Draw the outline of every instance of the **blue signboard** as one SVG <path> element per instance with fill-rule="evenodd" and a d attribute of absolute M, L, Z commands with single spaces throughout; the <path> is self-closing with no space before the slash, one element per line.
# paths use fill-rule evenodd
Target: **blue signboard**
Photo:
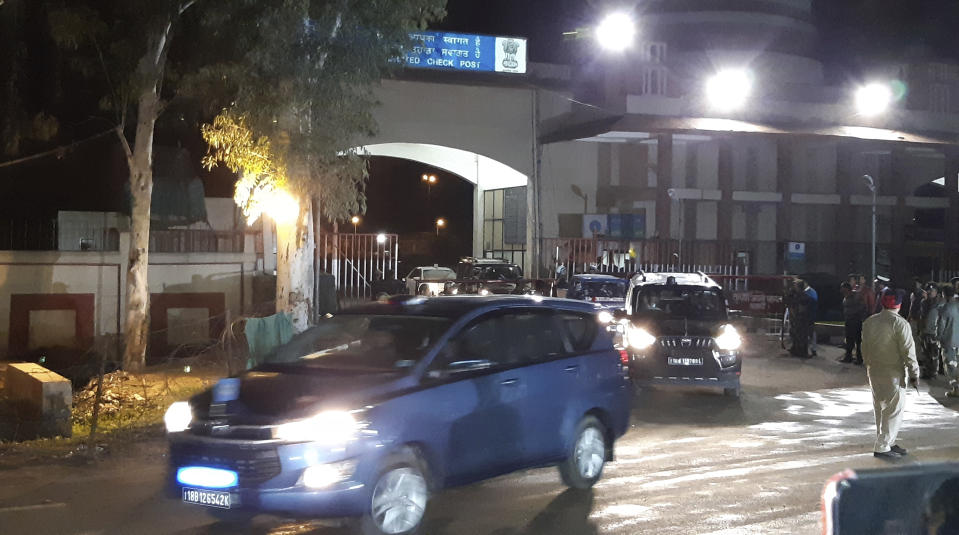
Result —
<path fill-rule="evenodd" d="M 609 237 L 621 239 L 645 239 L 645 227 L 646 219 L 645 210 L 642 210 L 637 213 L 622 214 L 608 214 L 608 223 Z"/>
<path fill-rule="evenodd" d="M 525 39 L 517 38 L 430 31 L 411 32 L 412 47 L 401 60 L 409 67 L 481 72 L 525 73 L 527 64 L 527 43 Z"/>

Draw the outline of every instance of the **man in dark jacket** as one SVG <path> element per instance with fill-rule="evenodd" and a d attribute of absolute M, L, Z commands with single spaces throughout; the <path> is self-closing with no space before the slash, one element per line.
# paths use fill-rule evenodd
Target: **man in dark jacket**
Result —
<path fill-rule="evenodd" d="M 861 346 L 862 342 L 862 324 L 866 316 L 866 305 L 863 301 L 861 295 L 853 291 L 852 287 L 847 281 L 841 284 L 841 290 L 843 297 L 842 303 L 845 326 L 845 356 L 839 361 L 847 363 L 853 362 L 853 348 L 856 352 L 855 362 L 860 365 L 863 363 Z"/>
<path fill-rule="evenodd" d="M 919 353 L 919 361 L 921 369 L 921 379 L 933 379 L 939 371 L 941 359 L 941 348 L 938 338 L 939 318 L 944 302 L 939 295 L 939 289 L 937 285 L 931 283 L 926 286 L 926 296 L 922 301 L 920 306 L 919 329 L 919 334 L 917 338 Z"/>

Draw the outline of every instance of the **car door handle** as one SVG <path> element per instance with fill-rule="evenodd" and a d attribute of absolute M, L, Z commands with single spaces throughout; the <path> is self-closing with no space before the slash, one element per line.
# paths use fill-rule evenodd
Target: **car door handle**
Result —
<path fill-rule="evenodd" d="M 510 379 L 508 379 L 501 382 L 501 385 L 508 386 L 514 385 L 518 383 L 519 381 L 518 379 L 514 378 Z"/>
<path fill-rule="evenodd" d="M 569 372 L 574 372 L 578 371 L 579 367 L 578 365 L 569 365 L 564 368 L 564 371 Z"/>

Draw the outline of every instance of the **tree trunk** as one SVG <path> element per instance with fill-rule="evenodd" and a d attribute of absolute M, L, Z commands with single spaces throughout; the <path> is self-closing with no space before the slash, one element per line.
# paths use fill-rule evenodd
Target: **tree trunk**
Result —
<path fill-rule="evenodd" d="M 296 333 L 302 332 L 309 326 L 312 314 L 312 305 L 314 290 L 314 276 L 313 269 L 315 242 L 314 236 L 312 206 L 308 198 L 300 198 L 300 212 L 295 222 L 287 223 L 276 222 L 277 242 L 276 310 L 287 314 L 292 321 Z"/>
<path fill-rule="evenodd" d="M 140 371 L 144 365 L 149 332 L 149 305 L 148 266 L 152 187 L 152 160 L 153 136 L 158 100 L 156 93 L 151 89 L 141 94 L 138 105 L 136 141 L 132 156 L 129 161 L 131 201 L 131 236 L 129 248 L 126 293 L 125 350 L 123 358 L 123 368 L 129 371 Z"/>
<path fill-rule="evenodd" d="M 149 305 L 148 266 L 151 200 L 152 196 L 152 159 L 155 122 L 160 111 L 159 91 L 163 76 L 173 16 L 171 12 L 166 18 L 157 21 L 157 32 L 148 37 L 147 51 L 138 63 L 137 74 L 144 85 L 138 97 L 137 122 L 134 146 L 132 152 L 122 137 L 126 149 L 130 178 L 131 208 L 131 236 L 129 249 L 126 292 L 125 348 L 123 358 L 123 368 L 129 371 L 140 371 L 144 367 L 149 330 Z"/>

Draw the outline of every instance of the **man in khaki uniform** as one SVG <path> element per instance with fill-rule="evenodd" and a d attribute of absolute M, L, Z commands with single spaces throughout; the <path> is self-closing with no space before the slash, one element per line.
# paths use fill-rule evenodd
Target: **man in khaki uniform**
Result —
<path fill-rule="evenodd" d="M 898 314 L 904 298 L 902 292 L 888 292 L 882 299 L 883 310 L 867 319 L 863 325 L 863 336 L 862 351 L 873 396 L 877 430 L 877 436 L 873 456 L 889 460 L 896 459 L 906 455 L 906 450 L 895 444 L 902 421 L 907 386 L 915 387 L 918 383 L 919 370 L 911 328 L 908 322 Z"/>

